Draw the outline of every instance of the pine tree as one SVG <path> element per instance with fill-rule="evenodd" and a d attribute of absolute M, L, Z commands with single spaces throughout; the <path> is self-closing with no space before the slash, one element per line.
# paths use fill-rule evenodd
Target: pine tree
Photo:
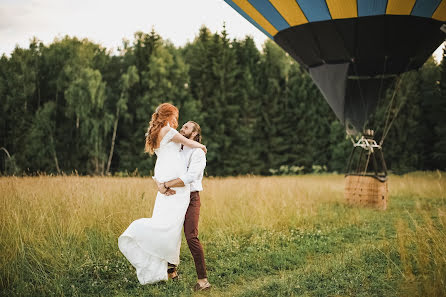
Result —
<path fill-rule="evenodd" d="M 163 39 L 153 30 L 148 34 L 141 32 L 137 32 L 132 46 L 128 46 L 125 50 L 123 63 L 124 71 L 134 64 L 138 72 L 139 82 L 128 91 L 127 112 L 120 126 L 117 137 L 119 140 L 116 145 L 116 153 L 119 159 L 119 166 L 122 171 L 133 172 L 140 172 L 144 174 L 153 174 L 154 157 L 150 157 L 144 153 L 145 133 L 152 114 L 157 106 L 159 98 L 152 98 L 152 92 L 153 86 L 151 74 L 158 70 L 150 68 L 155 67 L 156 63 L 152 61 L 157 50 L 163 46 Z"/>
<path fill-rule="evenodd" d="M 313 165 L 327 166 L 331 157 L 329 147 L 331 139 L 331 124 L 335 119 L 334 115 L 329 106 L 311 79 L 307 72 L 300 67 L 296 62 L 291 67 L 289 83 L 289 108 L 288 106 L 290 122 L 294 124 L 291 127 L 290 133 L 292 148 L 292 153 L 289 163 L 298 166 L 305 166 L 304 172 L 311 172 Z"/>
<path fill-rule="evenodd" d="M 6 138 L 4 145 L 11 155 L 16 161 L 18 166 L 26 170 L 29 166 L 28 162 L 29 158 L 25 153 L 26 146 L 33 146 L 28 137 L 36 109 L 39 104 L 38 82 L 40 53 L 36 40 L 33 40 L 28 49 L 16 48 L 12 53 L 8 62 L 3 64 L 5 73 L 3 81 L 3 85 L 2 106 L 4 103 L 5 114 L 6 116 L 4 122 Z"/>
<path fill-rule="evenodd" d="M 195 99 L 201 102 L 203 123 L 201 123 L 203 136 L 208 147 L 207 161 L 207 172 L 211 175 L 222 175 L 234 172 L 232 165 L 227 163 L 232 154 L 232 138 L 238 126 L 239 116 L 240 112 L 234 88 L 237 73 L 235 53 L 231 46 L 224 29 L 221 34 L 216 33 L 212 35 L 207 28 L 203 27 L 195 41 L 185 48 L 185 57 L 189 64 L 190 86 L 191 95 Z"/>
<path fill-rule="evenodd" d="M 260 157 L 260 153 L 263 149 L 260 143 L 254 141 L 259 135 L 258 125 L 259 123 L 258 116 L 258 110 L 260 106 L 259 93 L 257 86 L 258 82 L 260 58 L 261 54 L 257 48 L 252 38 L 247 37 L 243 41 L 232 40 L 232 48 L 234 49 L 237 61 L 236 63 L 238 70 L 233 87 L 236 100 L 235 104 L 239 106 L 238 113 L 238 123 L 234 130 L 234 134 L 232 138 L 231 151 L 226 161 L 227 166 L 233 169 L 226 174 L 260 174 L 264 165 Z"/>
<path fill-rule="evenodd" d="M 28 158 L 27 167 L 33 172 L 39 171 L 43 172 L 60 174 L 61 170 L 59 165 L 59 161 L 57 156 L 54 137 L 56 128 L 55 121 L 55 113 L 56 107 L 54 101 L 49 101 L 38 109 L 35 115 L 26 140 L 31 144 L 25 147 L 24 153 Z"/>
<path fill-rule="evenodd" d="M 261 144 L 262 149 L 260 153 L 260 158 L 264 164 L 261 174 L 268 174 L 270 169 L 276 169 L 287 162 L 290 145 L 286 128 L 289 119 L 284 116 L 286 114 L 287 102 L 286 100 L 288 72 L 290 67 L 290 61 L 281 48 L 268 39 L 265 43 L 261 60 L 259 67 L 259 77 L 258 84 L 260 105 L 257 111 L 259 120 L 257 127 L 259 132 L 254 139 Z"/>
<path fill-rule="evenodd" d="M 251 37 L 240 40 L 229 40 L 225 28 L 220 33 L 212 33 L 203 26 L 195 40 L 180 49 L 162 39 L 153 29 L 150 33 L 136 32 L 133 42 L 125 41 L 119 55 L 113 55 L 106 49 L 88 40 L 65 36 L 46 46 L 34 38 L 27 49 L 17 47 L 9 57 L 0 57 L 0 171 L 18 174 L 21 168 L 26 173 L 45 172 L 69 172 L 75 170 L 82 174 L 99 174 L 118 171 L 139 172 L 145 175 L 152 174 L 155 158 L 144 155 L 144 135 L 151 115 L 158 104 L 168 101 L 180 109 L 180 125 L 189 120 L 196 120 L 202 127 L 203 139 L 209 150 L 207 171 L 208 175 L 271 174 L 270 169 L 288 168 L 292 166 L 305 166 L 304 172 L 311 172 L 314 165 L 327 165 L 329 170 L 343 171 L 351 148 L 349 140 L 345 137 L 344 128 L 335 116 L 306 71 L 270 40 L 265 43 L 262 51 L 258 51 Z M 438 65 L 431 59 L 420 69 L 403 75 L 389 117 L 395 119 L 384 144 L 384 153 L 390 169 L 397 174 L 417 169 L 446 169 L 446 125 L 444 117 L 446 110 L 446 61 Z M 370 117 L 369 126 L 376 130 L 377 140 L 381 137 L 387 109 L 393 94 L 393 86 L 382 99 L 375 114 Z M 284 169 L 284 173 L 294 172 Z"/>
<path fill-rule="evenodd" d="M 422 146 L 420 158 L 420 163 L 417 167 L 417 169 L 430 170 L 438 169 L 438 161 L 434 155 L 436 150 L 435 143 L 437 142 L 436 127 L 440 127 L 441 125 L 445 126 L 444 117 L 444 108 L 442 115 L 441 110 L 442 103 L 440 89 L 441 66 L 437 65 L 432 56 L 420 70 L 420 82 L 419 86 L 420 90 L 420 114 L 418 127 L 419 131 L 419 139 L 417 136 L 417 142 Z"/>
<path fill-rule="evenodd" d="M 435 124 L 434 129 L 435 133 L 434 152 L 431 154 L 435 162 L 435 166 L 437 169 L 446 170 L 446 122 L 445 118 L 446 110 L 446 58 L 445 60 L 446 53 L 446 49 L 443 53 L 443 58 L 440 67 L 441 75 L 439 83 L 440 91 L 440 95 L 437 100 L 433 103 L 433 111 L 431 115 L 432 120 Z"/>

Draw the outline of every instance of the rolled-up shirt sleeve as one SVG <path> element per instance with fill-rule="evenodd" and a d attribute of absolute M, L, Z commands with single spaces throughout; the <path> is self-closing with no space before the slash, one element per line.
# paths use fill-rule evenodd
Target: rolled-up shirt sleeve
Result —
<path fill-rule="evenodd" d="M 204 170 L 206 166 L 206 157 L 204 152 L 200 149 L 196 149 L 193 153 L 192 151 L 190 166 L 185 174 L 179 177 L 183 182 L 186 186 L 186 184 L 190 184 L 195 181 L 199 179 L 201 174 Z"/>

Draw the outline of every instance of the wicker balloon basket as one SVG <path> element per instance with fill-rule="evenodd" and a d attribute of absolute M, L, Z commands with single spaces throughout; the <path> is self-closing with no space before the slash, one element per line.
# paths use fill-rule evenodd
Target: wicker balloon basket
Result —
<path fill-rule="evenodd" d="M 345 180 L 345 188 L 344 193 L 347 203 L 354 205 L 376 208 L 382 210 L 386 210 L 388 201 L 388 188 L 387 179 L 384 181 L 372 176 L 352 175 L 346 175 Z"/>

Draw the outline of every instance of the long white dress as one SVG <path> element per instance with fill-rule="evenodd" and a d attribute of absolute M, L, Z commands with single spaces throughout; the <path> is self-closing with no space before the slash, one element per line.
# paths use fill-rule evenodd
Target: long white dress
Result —
<path fill-rule="evenodd" d="M 190 200 L 190 193 L 189 184 L 184 187 L 173 188 L 177 194 L 170 196 L 166 196 L 158 192 L 151 218 L 143 218 L 133 221 L 118 239 L 118 245 L 120 250 L 129 261 L 136 268 L 137 278 L 141 284 L 149 284 L 168 279 L 167 272 L 167 262 L 178 265 L 181 242 L 181 234 L 185 216 Z M 171 127 L 169 131 L 160 142 L 160 147 L 155 150 L 157 157 L 154 173 L 157 180 L 163 182 L 175 179 L 186 173 L 187 169 L 185 162 L 180 153 L 181 145 L 172 141 L 172 137 L 178 132 Z"/>

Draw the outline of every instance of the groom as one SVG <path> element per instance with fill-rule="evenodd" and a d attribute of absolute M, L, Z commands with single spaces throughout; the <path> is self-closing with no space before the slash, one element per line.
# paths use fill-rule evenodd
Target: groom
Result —
<path fill-rule="evenodd" d="M 211 286 L 207 279 L 206 268 L 203 249 L 198 237 L 198 226 L 200 207 L 200 197 L 199 192 L 203 190 L 202 184 L 203 174 L 206 164 L 206 157 L 203 150 L 190 148 L 186 146 L 182 146 L 181 153 L 187 165 L 187 173 L 178 178 L 164 183 L 157 183 L 159 191 L 166 195 L 171 195 L 176 192 L 171 187 L 181 187 L 186 184 L 190 184 L 190 203 L 185 216 L 184 227 L 185 236 L 190 250 L 194 259 L 198 279 L 197 283 L 194 287 L 195 291 L 205 290 L 210 288 Z M 201 143 L 201 128 L 195 121 L 189 121 L 182 126 L 180 133 L 185 137 Z M 174 279 L 177 275 L 175 267 L 169 267 L 169 273 Z"/>

